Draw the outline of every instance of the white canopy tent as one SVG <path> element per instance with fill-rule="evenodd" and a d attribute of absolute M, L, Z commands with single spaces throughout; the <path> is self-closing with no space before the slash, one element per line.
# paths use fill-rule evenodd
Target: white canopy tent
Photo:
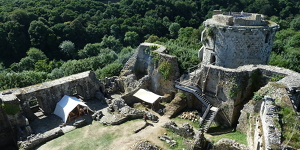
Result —
<path fill-rule="evenodd" d="M 132 96 L 134 96 L 148 103 L 154 104 L 152 103 L 155 103 L 160 97 L 164 97 L 159 95 L 158 95 L 150 91 L 148 91 L 144 89 L 140 89 Z"/>
<path fill-rule="evenodd" d="M 75 97 L 71 97 L 71 96 L 64 95 L 64 97 L 56 104 L 56 108 L 55 109 L 54 114 L 62 118 L 63 121 L 66 122 L 68 118 L 70 112 L 76 107 L 78 106 L 76 105 L 82 105 L 80 106 L 89 107 L 86 104 Z"/>

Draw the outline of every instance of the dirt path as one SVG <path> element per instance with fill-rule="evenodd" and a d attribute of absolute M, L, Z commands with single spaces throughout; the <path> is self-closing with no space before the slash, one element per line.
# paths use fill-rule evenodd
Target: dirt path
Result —
<path fill-rule="evenodd" d="M 99 122 L 94 121 L 92 125 L 86 126 L 80 129 L 77 129 L 80 135 L 80 139 L 77 137 L 72 135 L 72 139 L 68 138 L 63 138 L 64 136 L 58 138 L 48 142 L 36 149 L 42 150 L 47 149 L 51 150 L 55 150 L 68 149 L 69 143 L 81 143 L 82 139 L 86 140 L 99 139 L 102 135 L 109 134 L 115 135 L 117 138 L 115 139 L 109 144 L 105 146 L 100 146 L 95 149 L 108 150 L 112 150 L 116 149 L 121 150 L 128 150 L 133 148 L 135 144 L 141 141 L 146 140 L 151 142 L 165 150 L 170 150 L 169 146 L 163 141 L 159 140 L 158 136 L 163 135 L 167 130 L 161 126 L 167 122 L 171 120 L 165 116 L 161 116 L 153 111 L 159 118 L 159 120 L 156 124 L 149 120 L 149 125 L 144 129 L 143 129 L 137 133 L 134 133 L 134 130 L 141 128 L 145 123 L 143 119 L 139 119 L 123 123 L 122 125 L 108 126 L 106 127 L 101 125 Z M 104 112 L 105 107 L 95 109 L 100 109 Z M 93 107 L 94 107 L 93 103 L 88 105 Z M 94 105 L 97 106 L 102 106 L 100 105 Z"/>
<path fill-rule="evenodd" d="M 164 116 L 161 116 L 158 123 L 155 123 L 149 122 L 150 124 L 144 129 L 137 133 L 133 133 L 132 129 L 134 128 L 137 129 L 143 126 L 144 125 L 144 121 L 138 121 L 133 124 L 130 126 L 125 127 L 122 131 L 123 138 L 119 138 L 114 141 L 110 146 L 109 149 L 114 149 L 118 146 L 119 150 L 127 150 L 133 148 L 133 145 L 140 141 L 145 140 L 149 141 L 156 144 L 158 146 L 165 150 L 168 150 L 169 148 L 164 142 L 158 139 L 159 134 L 160 135 L 162 135 L 166 132 L 165 128 L 162 127 L 162 125 L 169 121 L 170 121 L 170 119 Z M 122 145 L 122 147 L 119 146 Z"/>
<path fill-rule="evenodd" d="M 43 150 L 45 149 L 52 150 L 56 150 L 67 149 L 68 145 L 75 142 L 80 143 L 83 139 L 87 140 L 91 140 L 94 138 L 100 137 L 105 134 L 109 133 L 113 134 L 117 136 L 117 138 L 113 140 L 110 144 L 104 147 L 103 146 L 98 148 L 100 150 L 112 150 L 116 149 L 121 150 L 128 150 L 133 148 L 135 144 L 143 140 L 146 140 L 151 142 L 165 150 L 171 149 L 162 141 L 158 139 L 158 135 L 163 135 L 167 130 L 161 126 L 171 120 L 164 116 L 159 116 L 159 122 L 155 123 L 148 121 L 149 125 L 144 129 L 135 134 L 133 131 L 142 127 L 145 123 L 143 119 L 139 119 L 127 122 L 120 125 L 112 126 L 101 126 L 99 122 L 95 122 L 91 125 L 86 126 L 80 129 L 75 129 L 80 132 L 81 136 L 80 139 L 75 136 L 74 139 L 67 138 L 67 140 L 58 138 L 48 142 L 36 149 Z M 59 140 L 59 145 L 58 143 Z"/>

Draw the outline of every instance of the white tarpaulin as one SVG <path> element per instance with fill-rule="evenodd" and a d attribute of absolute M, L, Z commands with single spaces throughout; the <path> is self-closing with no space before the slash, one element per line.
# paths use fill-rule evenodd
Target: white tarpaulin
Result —
<path fill-rule="evenodd" d="M 56 104 L 56 108 L 55 109 L 54 114 L 62 118 L 64 122 L 66 122 L 68 118 L 70 112 L 78 105 L 85 106 L 87 107 L 87 105 L 75 97 L 71 97 L 71 96 L 64 95 L 64 97 Z"/>
<path fill-rule="evenodd" d="M 134 96 L 144 101 L 152 104 L 161 97 L 164 97 L 159 95 L 158 95 L 150 91 L 148 91 L 144 89 L 141 89 L 137 91 L 133 96 Z"/>

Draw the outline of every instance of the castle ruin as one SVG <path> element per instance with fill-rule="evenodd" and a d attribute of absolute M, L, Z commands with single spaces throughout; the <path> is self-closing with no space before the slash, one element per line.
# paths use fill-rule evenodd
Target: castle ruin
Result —
<path fill-rule="evenodd" d="M 292 104 L 295 110 L 300 110 L 300 74 L 296 72 L 286 69 L 267 65 L 271 53 L 274 35 L 279 28 L 277 24 L 266 21 L 261 14 L 238 12 L 233 12 L 223 13 L 220 11 L 214 11 L 213 17 L 203 22 L 206 28 L 202 33 L 202 38 L 203 46 L 199 51 L 198 55 L 202 63 L 198 65 L 196 70 L 186 75 L 180 76 L 176 57 L 163 53 L 168 50 L 165 46 L 149 43 L 142 43 L 133 55 L 127 62 L 121 72 L 119 77 L 114 77 L 115 81 L 110 92 L 115 92 L 115 90 L 120 90 L 125 93 L 121 98 L 129 105 L 140 102 L 140 100 L 131 96 L 137 91 L 142 88 L 147 89 L 157 94 L 164 95 L 163 100 L 168 103 L 173 99 L 175 94 L 180 92 L 185 94 L 187 98 L 186 107 L 196 109 L 203 115 L 200 119 L 200 129 L 205 132 L 207 131 L 213 121 L 229 126 L 234 127 L 244 133 L 247 134 L 249 149 L 268 149 L 273 145 L 282 148 L 281 129 L 274 125 L 274 116 L 278 115 L 275 109 L 275 98 L 281 100 L 280 95 L 289 96 L 286 102 Z M 39 84 L 23 88 L 6 90 L 0 92 L 0 103 L 6 105 L 20 108 L 19 113 L 12 115 L 8 114 L 1 104 L 0 115 L 0 147 L 9 143 L 13 143 L 19 128 L 27 132 L 28 120 L 32 120 L 35 117 L 29 104 L 31 98 L 35 96 L 39 105 L 46 115 L 53 112 L 55 105 L 63 95 L 72 95 L 74 90 L 85 99 L 93 98 L 99 92 L 104 92 L 106 87 L 96 78 L 94 72 L 86 72 Z M 269 96 L 254 104 L 249 103 L 256 91 L 265 88 L 270 91 L 279 87 L 282 93 L 275 95 L 274 92 L 266 92 Z M 167 62 L 172 65 L 170 76 L 165 80 L 159 70 L 159 66 Z M 282 77 L 279 81 L 275 81 L 273 86 L 270 87 L 269 80 L 277 75 Z M 150 49 L 151 45 L 156 45 L 158 49 L 151 56 Z M 112 83 L 105 78 L 106 85 Z M 261 114 L 257 117 L 253 112 Z"/>
<path fill-rule="evenodd" d="M 238 12 L 231 12 L 223 13 L 220 11 L 215 10 L 212 18 L 205 21 L 204 22 L 205 29 L 202 33 L 201 38 L 203 45 L 199 52 L 198 56 L 203 64 L 213 64 L 227 68 L 236 68 L 240 66 L 251 64 L 268 64 L 270 55 L 272 50 L 273 39 L 275 35 L 275 32 L 279 29 L 279 25 L 276 24 L 269 21 L 264 20 L 264 16 L 261 14 Z"/>

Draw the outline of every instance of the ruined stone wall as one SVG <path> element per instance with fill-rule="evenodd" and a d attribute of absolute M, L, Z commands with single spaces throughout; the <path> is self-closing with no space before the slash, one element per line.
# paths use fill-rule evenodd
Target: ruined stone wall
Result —
<path fill-rule="evenodd" d="M 150 43 L 142 43 L 137 49 L 133 56 L 129 59 L 122 70 L 120 74 L 120 79 L 122 83 L 124 88 L 125 94 L 122 98 L 129 104 L 135 103 L 139 101 L 134 98 L 129 98 L 137 91 L 141 88 L 147 89 L 155 93 L 160 95 L 171 94 L 177 92 L 174 86 L 175 82 L 174 81 L 179 78 L 180 74 L 176 57 L 163 53 L 167 51 L 165 47 L 161 45 Z M 171 70 L 170 74 L 166 80 L 164 79 L 162 74 L 159 71 L 160 64 L 167 63 L 171 64 Z M 159 48 L 156 50 L 151 50 L 151 45 L 155 45 Z M 158 56 L 151 56 L 149 51 L 154 51 Z"/>
<path fill-rule="evenodd" d="M 202 65 L 203 68 L 201 72 L 198 72 L 194 81 L 201 89 L 203 91 L 204 97 L 210 101 L 210 103 L 217 107 L 221 108 L 219 112 L 223 114 L 223 120 L 232 125 L 237 125 L 240 111 L 243 107 L 243 105 L 249 101 L 252 97 L 255 92 L 268 83 L 268 79 L 277 75 L 286 76 L 278 82 L 283 84 L 288 87 L 300 87 L 300 77 L 299 73 L 294 72 L 287 69 L 271 66 L 261 65 L 253 66 L 255 65 L 248 65 L 240 67 L 236 69 L 232 69 L 211 65 Z"/>
<path fill-rule="evenodd" d="M 16 114 L 9 115 L 4 112 L 4 108 L 0 107 L 0 148 L 3 143 L 13 143 L 12 139 L 16 140 L 18 133 L 19 135 L 18 127 L 23 131 L 24 126 L 28 125 L 28 120 L 26 119 L 32 120 L 36 118 L 33 112 L 30 107 L 29 102 L 32 98 L 37 98 L 38 103 L 39 105 L 46 115 L 53 113 L 57 102 L 65 95 L 73 95 L 74 90 L 86 100 L 88 100 L 95 97 L 97 91 L 103 91 L 100 81 L 96 77 L 94 73 L 90 71 L 85 72 L 54 80 L 23 88 L 15 89 L 11 89 L 0 92 L 0 104 L 8 104 L 14 107 L 21 108 Z M 9 132 L 1 132 L 3 131 L 11 131 Z"/>
<path fill-rule="evenodd" d="M 261 150 L 265 149 L 276 148 L 281 149 L 282 135 L 282 128 L 280 124 L 279 110 L 277 105 L 280 103 L 285 103 L 283 104 L 287 106 L 292 107 L 291 99 L 290 101 L 288 91 L 283 85 L 276 83 L 269 83 L 258 91 L 258 95 L 265 95 L 263 99 L 258 99 L 254 100 L 254 99 L 247 103 L 241 111 L 241 115 L 239 119 L 239 123 L 237 126 L 237 130 L 241 131 L 247 135 L 247 139 L 250 149 L 256 149 Z"/>
<path fill-rule="evenodd" d="M 101 91 L 100 86 L 100 82 L 95 76 L 96 75 L 92 72 L 89 71 L 81 73 L 62 78 L 27 87 L 18 89 L 20 90 L 20 94 L 16 94 L 16 95 L 20 101 L 21 106 L 26 117 L 31 120 L 34 119 L 34 113 L 30 110 L 29 101 L 32 98 L 37 98 L 39 105 L 45 114 L 51 114 L 54 110 L 57 102 L 65 95 L 74 95 L 73 91 L 76 90 L 78 94 L 82 96 L 86 100 L 90 99 L 94 97 L 97 91 Z"/>
<path fill-rule="evenodd" d="M 178 79 L 180 76 L 177 60 L 178 59 L 174 56 L 169 55 L 161 53 L 160 54 L 160 58 L 156 66 L 152 66 L 154 67 L 152 71 L 149 71 L 151 78 L 150 85 L 149 89 L 155 93 L 159 94 L 160 95 L 175 93 L 176 93 L 175 84 L 175 82 L 174 81 Z M 164 62 L 168 62 L 171 66 L 171 71 L 167 79 L 164 79 L 162 75 L 159 71 L 159 70 L 161 66 Z"/>
<path fill-rule="evenodd" d="M 10 123 L 7 119 L 7 118 L 6 114 L 1 106 L 1 105 L 0 106 L 0 147 L 4 147 L 8 145 L 13 145 L 14 143 L 14 141 L 13 140 L 15 135 L 12 128 L 11 129 Z M 2 105 L 1 101 L 0 102 Z"/>

